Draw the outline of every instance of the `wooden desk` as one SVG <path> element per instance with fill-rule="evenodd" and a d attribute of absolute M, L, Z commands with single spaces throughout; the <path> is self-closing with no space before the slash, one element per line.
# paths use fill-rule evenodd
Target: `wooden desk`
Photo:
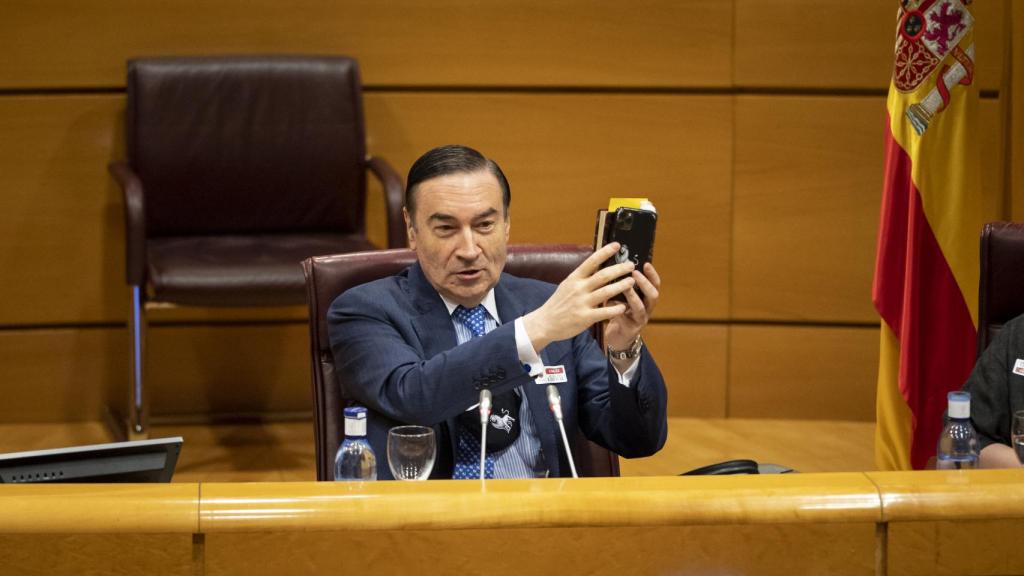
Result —
<path fill-rule="evenodd" d="M 423 483 L 215 483 L 151 486 L 0 486 L 0 563 L 4 573 L 31 574 L 123 573 L 208 574 L 374 573 L 574 573 L 883 574 L 1011 574 L 1024 572 L 1024 554 L 1017 551 L 1024 524 L 1024 471 L 1009 471 L 809 474 L 735 477 L 646 477 L 578 480 L 434 481 Z M 956 540 L 966 550 L 952 555 L 946 547 Z"/>

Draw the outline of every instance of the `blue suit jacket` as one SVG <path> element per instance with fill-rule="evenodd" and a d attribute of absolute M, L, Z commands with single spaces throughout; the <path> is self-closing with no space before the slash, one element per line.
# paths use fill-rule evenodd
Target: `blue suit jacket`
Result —
<path fill-rule="evenodd" d="M 345 396 L 369 408 L 367 437 L 378 457 L 378 478 L 392 478 L 386 462 L 386 441 L 388 428 L 401 424 L 432 425 L 437 435 L 438 454 L 431 478 L 451 478 L 453 465 L 455 417 L 479 401 L 479 391 L 485 386 L 497 394 L 521 386 L 526 394 L 551 476 L 569 476 L 570 471 L 556 423 L 547 405 L 545 387 L 534 383 L 518 358 L 513 320 L 541 306 L 555 290 L 555 285 L 503 273 L 494 291 L 501 325 L 490 333 L 459 346 L 451 318 L 442 300 L 416 263 L 401 273 L 350 289 L 335 299 L 328 312 L 329 335 L 338 378 Z M 559 385 L 567 434 L 572 437 L 577 425 L 591 440 L 626 458 L 652 455 L 664 445 L 667 433 L 667 392 L 660 372 L 645 348 L 629 388 L 619 385 L 616 373 L 588 330 L 573 338 L 552 343 L 539 353 L 545 365 L 565 365 L 568 383 Z"/>

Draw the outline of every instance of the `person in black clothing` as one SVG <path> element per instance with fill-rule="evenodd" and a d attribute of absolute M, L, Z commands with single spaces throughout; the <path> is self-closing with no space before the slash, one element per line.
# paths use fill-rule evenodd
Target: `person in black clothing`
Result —
<path fill-rule="evenodd" d="M 971 419 L 979 438 L 979 463 L 982 468 L 1004 468 L 1021 466 L 1012 445 L 1011 430 L 1014 412 L 1024 409 L 1024 314 L 1007 323 L 980 356 L 971 374 L 962 389 L 971 394 Z"/>

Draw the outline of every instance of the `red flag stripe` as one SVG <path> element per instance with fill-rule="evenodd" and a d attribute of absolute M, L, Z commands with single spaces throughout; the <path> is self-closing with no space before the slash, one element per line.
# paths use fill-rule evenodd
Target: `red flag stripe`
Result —
<path fill-rule="evenodd" d="M 907 254 L 911 246 L 907 239 L 908 229 L 910 196 L 918 194 L 911 177 L 911 160 L 889 131 L 890 121 L 887 113 L 886 122 L 886 143 L 885 174 L 881 207 L 881 218 L 878 235 L 875 272 L 873 280 L 872 300 L 882 319 L 899 338 L 901 332 L 903 300 Z"/>
<path fill-rule="evenodd" d="M 900 345 L 899 388 L 913 415 L 912 430 L 911 462 L 914 468 L 922 468 L 934 453 L 942 424 L 946 392 L 960 388 L 972 368 L 975 354 L 976 330 L 967 305 L 924 213 L 920 193 L 911 178 L 912 160 L 887 130 L 885 178 L 873 294 L 876 309 L 898 338 Z"/>

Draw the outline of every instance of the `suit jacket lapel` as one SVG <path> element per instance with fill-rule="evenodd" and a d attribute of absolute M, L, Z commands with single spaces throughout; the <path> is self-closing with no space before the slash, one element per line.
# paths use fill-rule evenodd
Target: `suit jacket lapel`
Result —
<path fill-rule="evenodd" d="M 409 295 L 420 314 L 410 319 L 424 351 L 425 358 L 429 358 L 447 350 L 454 348 L 457 344 L 457 339 L 451 318 L 443 301 L 433 287 L 425 277 L 418 263 L 409 267 L 408 284 Z"/>
<path fill-rule="evenodd" d="M 415 307 L 420 314 L 410 319 L 424 352 L 424 358 L 429 358 L 455 347 L 458 341 L 448 310 L 437 292 L 425 277 L 419 264 L 415 263 L 408 270 L 407 290 Z M 450 459 L 453 463 L 456 452 L 456 419 L 446 419 Z"/>

